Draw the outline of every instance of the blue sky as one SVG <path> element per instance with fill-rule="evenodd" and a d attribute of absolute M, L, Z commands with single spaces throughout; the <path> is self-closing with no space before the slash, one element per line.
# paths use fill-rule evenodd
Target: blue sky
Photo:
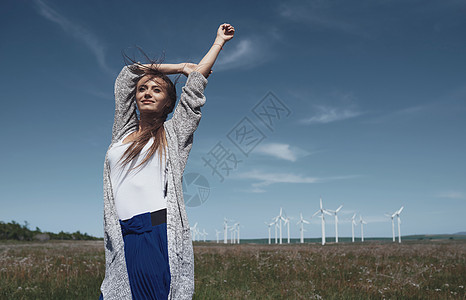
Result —
<path fill-rule="evenodd" d="M 114 109 L 113 82 L 123 65 L 122 50 L 142 60 L 135 47 L 139 46 L 153 58 L 165 54 L 166 63 L 199 62 L 214 41 L 218 26 L 226 21 L 236 27 L 235 37 L 221 51 L 205 91 L 206 101 L 185 173 L 200 176 L 209 187 L 202 203 L 188 202 L 188 219 L 215 238 L 215 229 L 221 229 L 224 217 L 240 222 L 242 238 L 267 237 L 266 222 L 277 215 L 281 206 L 292 220 L 291 236 L 299 237 L 297 222 L 300 213 L 312 223 L 306 226 L 305 237 L 320 237 L 320 219 L 310 217 L 319 207 L 320 195 L 326 208 L 335 209 L 341 204 L 339 236 L 351 236 L 351 217 L 355 212 L 366 220 L 365 236 L 391 236 L 391 223 L 384 213 L 392 213 L 402 206 L 402 234 L 451 233 L 466 230 L 466 141 L 465 137 L 466 119 L 465 1 L 269 1 L 253 6 L 249 0 L 226 4 L 217 2 L 119 1 L 2 1 L 0 23 L 2 66 L 0 77 L 2 84 L 1 137 L 0 220 L 24 222 L 47 231 L 79 231 L 103 237 L 103 203 L 102 180 L 105 153 L 110 143 Z M 223 181 L 204 163 L 220 145 L 239 161 L 228 173 L 221 169 Z M 241 128 L 255 129 L 247 144 L 236 135 Z M 185 189 L 185 197 L 197 193 L 194 184 Z M 334 222 L 327 219 L 327 233 L 333 237 Z M 184 77 L 177 86 L 179 93 L 185 82 Z"/>

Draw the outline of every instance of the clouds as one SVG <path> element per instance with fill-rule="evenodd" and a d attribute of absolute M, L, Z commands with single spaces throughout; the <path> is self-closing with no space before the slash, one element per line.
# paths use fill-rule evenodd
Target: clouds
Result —
<path fill-rule="evenodd" d="M 436 195 L 437 198 L 449 199 L 458 200 L 465 200 L 466 198 L 466 194 L 456 191 L 450 191 L 446 192 L 443 192 Z"/>
<path fill-rule="evenodd" d="M 53 9 L 47 4 L 41 0 L 35 0 L 36 7 L 37 11 L 41 16 L 50 21 L 58 25 L 68 34 L 72 36 L 77 40 L 85 45 L 93 54 L 102 70 L 108 73 L 113 75 L 114 73 L 107 65 L 105 56 L 106 56 L 104 44 L 90 31 L 86 29 L 81 25 L 73 22 L 68 19 L 57 11 Z"/>
<path fill-rule="evenodd" d="M 326 177 L 312 177 L 304 175 L 291 172 L 266 172 L 257 169 L 236 174 L 234 178 L 243 179 L 250 179 L 259 181 L 251 184 L 253 190 L 247 190 L 250 192 L 262 192 L 266 191 L 262 188 L 272 184 L 283 183 L 297 183 L 310 184 L 326 182 L 338 180 L 350 179 L 360 177 L 359 175 L 336 176 Z"/>
<path fill-rule="evenodd" d="M 277 9 L 280 16 L 288 21 L 306 24 L 314 28 L 320 28 L 362 37 L 369 37 L 369 34 L 360 26 L 354 22 L 345 19 L 342 15 L 338 15 L 339 9 L 347 3 L 341 3 L 334 5 L 330 2 L 326 1 L 317 1 L 295 2 L 286 1 L 280 4 Z"/>
<path fill-rule="evenodd" d="M 260 145 L 253 150 L 257 153 L 268 155 L 275 158 L 282 159 L 294 162 L 301 158 L 311 154 L 311 153 L 307 151 L 297 147 L 292 146 L 288 144 L 276 143 L 266 143 Z"/>
<path fill-rule="evenodd" d="M 270 49 L 271 40 L 261 37 L 250 37 L 239 39 L 233 43 L 227 43 L 222 51 L 224 55 L 219 55 L 219 57 L 213 68 L 214 72 L 238 68 L 244 68 L 249 69 L 261 64 L 271 59 L 273 54 L 267 49 Z"/>
<path fill-rule="evenodd" d="M 301 119 L 299 122 L 306 125 L 310 124 L 314 124 L 318 123 L 323 124 L 340 121 L 360 116 L 362 112 L 350 107 L 334 107 L 319 105 L 315 107 L 316 112 L 310 117 Z"/>

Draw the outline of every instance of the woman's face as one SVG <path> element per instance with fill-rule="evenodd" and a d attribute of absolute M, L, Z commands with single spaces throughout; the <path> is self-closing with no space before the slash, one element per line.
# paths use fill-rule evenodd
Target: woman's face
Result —
<path fill-rule="evenodd" d="M 166 84 L 162 79 L 157 77 L 153 77 L 153 75 L 146 75 L 139 80 L 137 84 L 136 93 L 136 103 L 138 108 L 141 113 L 162 113 L 164 106 L 168 104 L 169 99 L 166 90 Z"/>

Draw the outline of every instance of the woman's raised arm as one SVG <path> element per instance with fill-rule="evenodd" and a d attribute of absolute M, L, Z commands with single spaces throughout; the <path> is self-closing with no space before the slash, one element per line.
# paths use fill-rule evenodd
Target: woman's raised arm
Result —
<path fill-rule="evenodd" d="M 225 43 L 233 38 L 235 30 L 233 26 L 229 24 L 225 23 L 218 28 L 216 38 L 211 48 L 197 66 L 194 71 L 198 71 L 207 78 L 211 72 L 212 67 L 216 60 L 220 51 Z"/>

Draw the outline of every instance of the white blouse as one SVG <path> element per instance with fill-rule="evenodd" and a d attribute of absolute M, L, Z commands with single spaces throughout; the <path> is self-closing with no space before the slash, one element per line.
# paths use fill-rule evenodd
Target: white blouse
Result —
<path fill-rule="evenodd" d="M 144 159 L 148 150 L 153 143 L 153 138 L 147 143 L 138 155 L 132 161 L 122 168 L 119 160 L 132 142 L 122 144 L 123 141 L 131 132 L 125 135 L 117 142 L 113 144 L 108 153 L 108 159 L 110 167 L 110 175 L 116 209 L 120 220 L 125 220 L 142 213 L 151 212 L 166 208 L 167 168 L 165 152 L 163 154 L 162 165 L 160 165 L 159 153 L 158 149 L 145 164 L 133 170 L 129 171 L 132 167 L 139 165 Z"/>

